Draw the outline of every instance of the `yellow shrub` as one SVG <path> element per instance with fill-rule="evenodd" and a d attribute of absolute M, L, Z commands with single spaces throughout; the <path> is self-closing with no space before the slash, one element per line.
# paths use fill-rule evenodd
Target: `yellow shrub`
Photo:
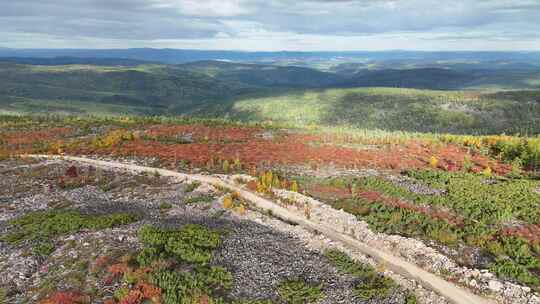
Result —
<path fill-rule="evenodd" d="M 233 199 L 231 195 L 228 195 L 224 197 L 223 202 L 223 207 L 226 209 L 230 209 L 232 208 L 234 204 Z"/>
<path fill-rule="evenodd" d="M 433 156 L 432 156 L 430 160 L 430 164 L 432 168 L 437 168 L 439 161 L 437 157 Z"/>
<path fill-rule="evenodd" d="M 92 145 L 97 148 L 108 148 L 116 145 L 123 141 L 132 140 L 134 140 L 135 137 L 132 132 L 131 132 L 124 130 L 113 130 L 106 134 L 105 136 L 96 138 L 92 141 Z"/>
<path fill-rule="evenodd" d="M 298 192 L 298 185 L 296 181 L 292 181 L 291 186 L 291 191 L 296 192 Z"/>
<path fill-rule="evenodd" d="M 241 215 L 245 215 L 246 211 L 245 205 L 243 204 L 241 204 L 238 208 L 238 213 Z"/>

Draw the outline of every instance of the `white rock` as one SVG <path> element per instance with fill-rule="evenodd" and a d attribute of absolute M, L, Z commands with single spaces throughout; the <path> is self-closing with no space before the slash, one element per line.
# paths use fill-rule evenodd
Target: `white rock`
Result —
<path fill-rule="evenodd" d="M 501 290 L 504 286 L 501 282 L 495 280 L 491 280 L 490 282 L 489 280 L 488 287 L 489 289 L 495 292 L 500 292 Z"/>
<path fill-rule="evenodd" d="M 483 279 L 487 279 L 488 280 L 494 278 L 494 275 L 492 273 L 486 272 L 488 273 L 483 273 L 482 276 Z"/>
<path fill-rule="evenodd" d="M 216 192 L 216 188 L 211 185 L 207 184 L 202 184 L 194 190 L 194 192 L 202 194 L 211 194 Z"/>

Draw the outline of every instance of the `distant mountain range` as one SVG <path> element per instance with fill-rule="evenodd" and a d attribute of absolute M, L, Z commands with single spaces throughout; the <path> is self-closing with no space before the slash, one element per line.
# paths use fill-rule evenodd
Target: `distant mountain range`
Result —
<path fill-rule="evenodd" d="M 0 57 L 0 62 L 6 62 L 19 64 L 38 65 L 48 65 L 52 66 L 57 65 L 72 65 L 76 64 L 85 65 L 110 66 L 134 66 L 151 63 L 150 61 L 138 60 L 134 59 L 112 58 L 97 58 L 75 57 Z"/>
<path fill-rule="evenodd" d="M 288 51 L 276 52 L 253 52 L 231 51 L 199 50 L 169 49 L 136 48 L 130 49 L 12 49 L 0 48 L 0 57 L 21 57 L 44 58 L 67 57 L 90 58 L 115 58 L 139 60 L 174 64 L 206 60 L 226 60 L 244 62 L 249 61 L 254 62 L 269 61 L 298 61 L 347 59 L 373 61 L 428 61 L 432 62 L 441 61 L 479 61 L 483 62 L 496 61 L 540 62 L 540 52 L 432 52 L 410 51 L 376 51 L 332 52 L 292 52 Z"/>

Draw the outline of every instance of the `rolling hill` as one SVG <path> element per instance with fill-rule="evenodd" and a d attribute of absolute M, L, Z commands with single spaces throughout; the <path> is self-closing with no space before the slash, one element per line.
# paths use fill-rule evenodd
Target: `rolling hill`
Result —
<path fill-rule="evenodd" d="M 18 57 L 0 57 L 0 63 L 13 63 L 17 64 L 40 65 L 50 66 L 59 65 L 85 65 L 108 66 L 136 66 L 144 64 L 149 64 L 153 62 L 148 61 L 133 59 L 111 58 L 90 58 L 68 57 L 40 58 Z"/>
<path fill-rule="evenodd" d="M 151 64 L 130 65 L 133 61 L 98 60 L 102 65 L 88 64 L 56 65 L 54 59 L 49 66 L 37 64 L 44 59 L 31 60 L 34 65 L 0 61 L 0 113 L 53 113 L 121 115 L 193 115 L 209 117 L 227 117 L 247 121 L 269 120 L 290 125 L 318 125 L 393 130 L 482 134 L 491 133 L 540 133 L 540 106 L 538 99 L 540 73 L 534 70 L 484 71 L 466 71 L 443 68 L 394 69 L 384 70 L 360 70 L 352 74 L 327 72 L 301 67 L 247 64 L 219 61 L 203 61 L 177 65 Z M 501 87 L 515 90 L 500 91 Z"/>
<path fill-rule="evenodd" d="M 0 67 L 0 97 L 0 104 L 5 111 L 40 112 L 61 111 L 65 112 L 90 113 L 97 109 L 101 112 L 120 112 L 126 114 L 155 114 L 187 112 L 192 108 L 205 103 L 210 103 L 230 98 L 249 90 L 249 86 L 237 83 L 223 81 L 198 73 L 175 69 L 169 69 L 165 66 L 155 65 L 142 65 L 135 67 L 105 67 L 81 65 L 57 66 L 37 66 L 2 63 Z"/>
<path fill-rule="evenodd" d="M 218 104 L 203 110 L 199 114 L 211 113 L 215 116 L 224 115 L 236 119 L 247 121 L 270 121 L 281 124 L 307 126 L 315 125 L 332 126 L 342 126 L 358 128 L 403 131 L 469 134 L 496 134 L 503 133 L 540 134 L 540 104 L 537 91 L 524 91 L 508 93 L 484 93 L 473 91 L 444 91 L 392 88 L 352 88 L 350 89 L 314 89 L 285 91 L 275 95 L 247 98 L 238 100 L 226 107 Z M 535 96 L 535 99 L 527 98 L 523 96 Z"/>
<path fill-rule="evenodd" d="M 189 63 L 177 66 L 180 69 L 194 72 L 198 72 L 224 81 L 233 81 L 242 83 L 253 86 L 272 87 L 301 87 L 308 88 L 338 86 L 345 82 L 347 79 L 341 75 L 319 71 L 314 69 L 302 67 L 288 66 L 263 65 L 236 63 L 221 61 L 201 61 L 199 62 Z"/>

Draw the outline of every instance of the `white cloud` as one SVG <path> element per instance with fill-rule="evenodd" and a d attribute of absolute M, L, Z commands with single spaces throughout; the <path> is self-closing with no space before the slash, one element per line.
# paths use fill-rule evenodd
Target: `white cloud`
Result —
<path fill-rule="evenodd" d="M 249 13 L 251 11 L 244 5 L 244 1 L 240 0 L 151 0 L 152 4 L 151 6 L 157 8 L 169 8 L 177 10 L 180 14 L 189 16 L 210 17 L 227 17 L 236 16 Z"/>
<path fill-rule="evenodd" d="M 0 45 L 7 47 L 93 47 L 161 47 L 261 50 L 342 50 L 407 49 L 443 50 L 462 49 L 539 49 L 540 7 L 538 0 L 462 0 L 446 1 L 424 0 L 178 0 L 19 0 L 3 3 L 0 12 Z"/>

